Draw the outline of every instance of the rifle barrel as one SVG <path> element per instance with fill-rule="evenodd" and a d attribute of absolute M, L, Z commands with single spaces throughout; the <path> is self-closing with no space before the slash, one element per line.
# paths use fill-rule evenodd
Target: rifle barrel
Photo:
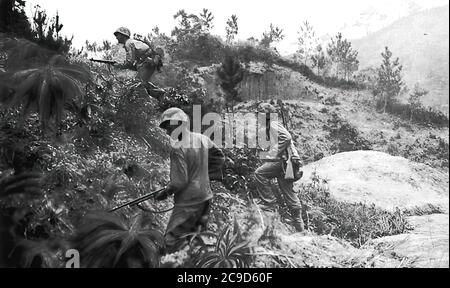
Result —
<path fill-rule="evenodd" d="M 113 212 L 122 208 L 129 206 L 135 205 L 150 199 L 151 198 L 157 193 L 158 193 L 164 190 L 166 188 L 162 188 L 158 190 L 145 195 L 133 200 L 123 204 L 115 207 L 107 211 L 109 212 Z"/>

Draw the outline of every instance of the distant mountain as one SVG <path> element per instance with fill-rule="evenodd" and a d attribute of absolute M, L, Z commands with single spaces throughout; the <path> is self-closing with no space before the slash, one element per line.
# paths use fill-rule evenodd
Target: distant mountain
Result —
<path fill-rule="evenodd" d="M 420 12 L 403 18 L 395 22 L 389 26 L 379 31 L 357 40 L 352 40 L 352 44 L 359 52 L 360 68 L 363 69 L 372 66 L 380 67 L 381 61 L 381 53 L 386 45 L 393 53 L 394 57 L 399 57 L 400 62 L 403 66 L 404 74 L 404 79 L 409 88 L 413 88 L 414 84 L 418 83 L 423 87 L 430 91 L 429 95 L 424 100 L 425 104 L 436 106 L 448 106 L 449 102 L 449 6 L 444 6 Z"/>

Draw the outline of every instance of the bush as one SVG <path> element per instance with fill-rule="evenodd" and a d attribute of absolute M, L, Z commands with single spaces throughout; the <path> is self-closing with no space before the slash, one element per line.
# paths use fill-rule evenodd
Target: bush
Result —
<path fill-rule="evenodd" d="M 337 201 L 330 196 L 327 181 L 319 176 L 314 172 L 310 183 L 301 185 L 299 197 L 308 208 L 309 221 L 309 225 L 317 234 L 329 234 L 350 241 L 355 247 L 360 247 L 369 240 L 376 238 L 404 233 L 411 228 L 407 221 L 403 212 L 398 209 L 394 211 L 388 211 L 378 208 L 374 205 L 368 205 L 361 203 L 348 203 Z"/>
<path fill-rule="evenodd" d="M 332 118 L 328 121 L 328 125 L 326 128 L 329 132 L 328 138 L 333 142 L 332 149 L 334 153 L 361 150 L 371 150 L 371 143 L 360 135 L 358 130 L 353 126 L 345 120 L 339 117 L 337 113 L 333 113 Z"/>
<path fill-rule="evenodd" d="M 406 120 L 410 120 L 418 124 L 427 125 L 431 125 L 437 127 L 449 127 L 449 118 L 446 114 L 432 107 L 418 106 L 411 106 L 410 104 L 406 104 L 398 102 L 394 102 L 387 106 L 386 112 L 396 115 Z"/>
<path fill-rule="evenodd" d="M 173 43 L 170 48 L 170 52 L 173 58 L 173 59 L 181 61 L 190 61 L 201 65 L 208 66 L 214 63 L 219 63 L 223 59 L 224 53 L 224 45 L 220 37 L 214 36 L 208 33 L 202 33 L 200 34 L 188 34 L 183 37 L 177 42 Z"/>

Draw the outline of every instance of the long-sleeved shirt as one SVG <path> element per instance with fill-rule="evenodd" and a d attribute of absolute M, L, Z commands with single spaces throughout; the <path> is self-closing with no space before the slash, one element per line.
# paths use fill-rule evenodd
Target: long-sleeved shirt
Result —
<path fill-rule="evenodd" d="M 190 141 L 190 145 L 182 145 L 172 149 L 170 157 L 170 181 L 169 188 L 175 189 L 174 200 L 174 206 L 186 206 L 195 205 L 211 199 L 213 196 L 210 185 L 208 161 L 210 148 L 218 148 L 211 139 L 203 135 L 196 133 L 189 132 L 183 137 L 189 137 Z"/>
<path fill-rule="evenodd" d="M 291 147 L 292 155 L 292 159 L 299 159 L 298 152 L 293 143 L 291 135 L 285 127 L 275 120 L 270 123 L 270 136 L 271 148 L 268 153 L 268 158 L 273 159 L 287 159 L 287 149 Z"/>
<path fill-rule="evenodd" d="M 143 56 L 149 52 L 150 51 L 150 47 L 146 44 L 141 41 L 140 41 L 133 39 L 129 39 L 125 42 L 124 46 L 126 53 L 126 59 L 124 65 L 128 66 L 133 67 L 137 64 L 136 62 L 142 61 Z"/>

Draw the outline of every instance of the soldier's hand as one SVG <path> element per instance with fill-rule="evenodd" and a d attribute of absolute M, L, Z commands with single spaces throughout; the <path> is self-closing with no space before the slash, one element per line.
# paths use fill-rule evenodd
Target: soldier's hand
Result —
<path fill-rule="evenodd" d="M 156 194 L 155 199 L 158 201 L 162 201 L 166 200 L 169 196 L 169 192 L 168 194 L 167 189 L 164 189 L 164 190 Z"/>

